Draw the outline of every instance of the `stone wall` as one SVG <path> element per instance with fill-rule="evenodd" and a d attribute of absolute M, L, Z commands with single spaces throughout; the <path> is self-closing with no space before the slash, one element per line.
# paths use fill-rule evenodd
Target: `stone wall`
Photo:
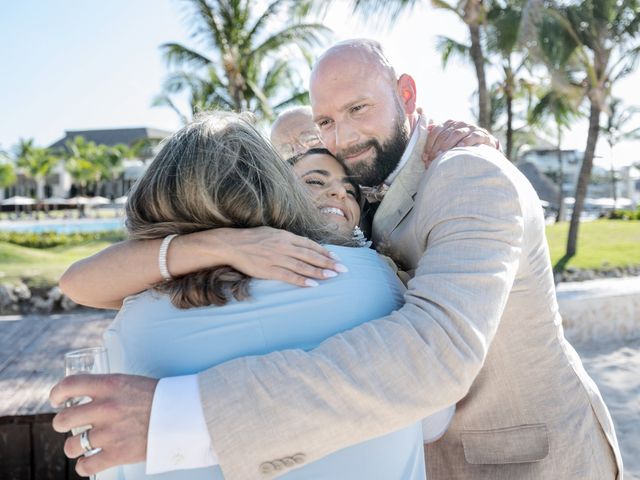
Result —
<path fill-rule="evenodd" d="M 32 288 L 21 282 L 16 284 L 0 284 L 0 315 L 21 314 L 40 313 L 44 314 L 56 312 L 63 312 L 71 310 L 78 306 L 56 286 L 50 287 L 32 287 Z"/>
<path fill-rule="evenodd" d="M 609 340 L 631 338 L 640 336 L 640 277 L 625 277 L 627 278 L 603 279 L 581 282 L 561 283 L 557 288 L 557 296 L 566 336 L 571 341 L 577 343 L 596 340 Z"/>

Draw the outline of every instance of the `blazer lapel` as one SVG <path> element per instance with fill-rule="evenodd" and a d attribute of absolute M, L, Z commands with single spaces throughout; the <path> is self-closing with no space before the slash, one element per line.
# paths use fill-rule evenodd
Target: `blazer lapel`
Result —
<path fill-rule="evenodd" d="M 418 132 L 418 138 L 411 152 L 407 162 L 389 188 L 374 217 L 372 229 L 372 238 L 377 245 L 382 245 L 413 207 L 416 192 L 425 170 L 422 155 L 428 135 L 426 120 L 422 115 L 417 126 Z"/>

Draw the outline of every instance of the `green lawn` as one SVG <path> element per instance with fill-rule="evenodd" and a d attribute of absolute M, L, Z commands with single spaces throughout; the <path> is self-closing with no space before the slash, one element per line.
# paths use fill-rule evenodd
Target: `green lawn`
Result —
<path fill-rule="evenodd" d="M 21 278 L 30 278 L 35 283 L 55 284 L 69 265 L 78 260 L 93 254 L 109 245 L 109 242 L 101 241 L 93 241 L 82 245 L 58 247 L 47 249 L 37 249 L 23 247 L 8 243 L 0 242 L 0 283 L 11 283 Z"/>
<path fill-rule="evenodd" d="M 594 269 L 633 265 L 640 265 L 640 221 L 599 220 L 591 222 L 585 222 L 580 225 L 577 249 L 577 255 L 569 260 L 565 267 Z M 563 257 L 566 250 L 566 241 L 570 222 L 564 222 L 547 227 L 547 235 L 553 266 Z"/>
<path fill-rule="evenodd" d="M 640 221 L 603 221 L 581 223 L 579 234 L 578 254 L 568 262 L 566 266 L 581 268 L 595 268 L 640 265 Z M 0 242 L 0 282 L 12 282 L 20 278 L 29 278 L 36 283 L 56 283 L 60 276 L 69 265 L 75 261 L 93 254 L 110 244 L 105 241 L 93 241 L 85 244 L 47 249 L 33 249 Z M 568 221 L 547 227 L 547 236 L 550 247 L 552 263 L 555 265 L 564 255 L 568 228 Z"/>

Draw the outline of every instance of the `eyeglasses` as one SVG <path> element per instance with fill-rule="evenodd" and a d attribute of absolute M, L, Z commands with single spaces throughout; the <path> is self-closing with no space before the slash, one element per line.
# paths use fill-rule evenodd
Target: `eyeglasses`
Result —
<path fill-rule="evenodd" d="M 302 132 L 296 139 L 296 141 L 290 143 L 282 144 L 277 147 L 279 152 L 283 158 L 289 158 L 304 152 L 312 148 L 322 147 L 323 144 L 319 136 L 316 132 Z"/>

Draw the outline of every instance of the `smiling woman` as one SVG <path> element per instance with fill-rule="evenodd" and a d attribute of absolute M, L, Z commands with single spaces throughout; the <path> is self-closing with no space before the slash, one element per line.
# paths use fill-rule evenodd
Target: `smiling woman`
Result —
<path fill-rule="evenodd" d="M 355 181 L 348 177 L 344 168 L 340 163 L 326 148 L 315 148 L 287 160 L 293 167 L 294 173 L 304 182 L 316 206 L 326 218 L 328 222 L 336 226 L 340 232 L 347 234 L 352 233 L 360 221 L 360 192 L 359 187 Z"/>

